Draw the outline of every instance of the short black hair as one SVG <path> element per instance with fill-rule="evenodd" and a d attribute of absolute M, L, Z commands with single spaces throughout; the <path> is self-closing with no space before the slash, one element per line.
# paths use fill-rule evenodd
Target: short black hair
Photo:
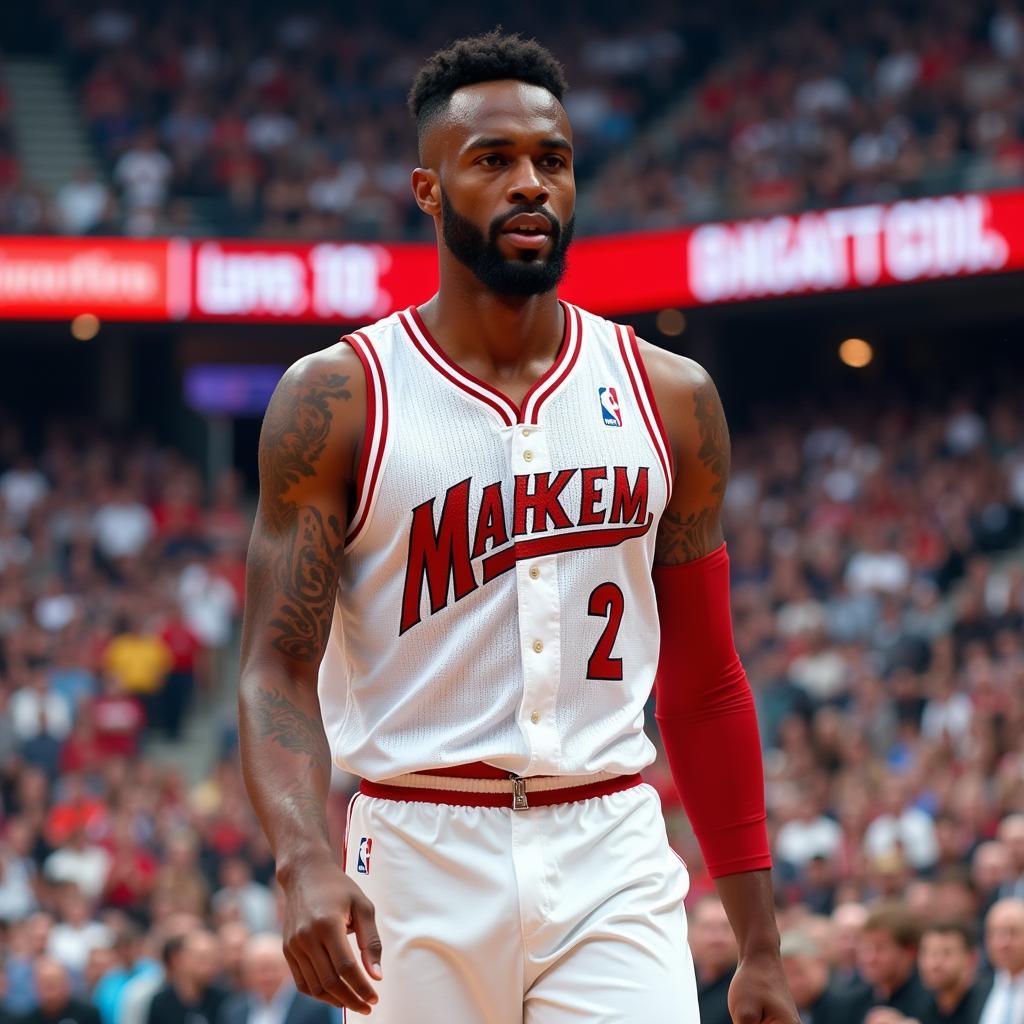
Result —
<path fill-rule="evenodd" d="M 422 136 L 423 129 L 447 104 L 452 94 L 461 87 L 482 82 L 510 79 L 544 87 L 561 101 L 568 87 L 563 67 L 548 49 L 533 39 L 524 39 L 517 33 L 504 33 L 500 27 L 484 34 L 459 39 L 432 55 L 419 70 L 408 96 L 409 109 L 417 124 L 418 135 Z"/>
<path fill-rule="evenodd" d="M 963 943 L 966 951 L 970 952 L 978 948 L 978 937 L 977 928 L 972 921 L 964 919 L 954 919 L 934 922 L 925 926 L 922 934 L 930 934 L 955 935 L 959 936 Z"/>

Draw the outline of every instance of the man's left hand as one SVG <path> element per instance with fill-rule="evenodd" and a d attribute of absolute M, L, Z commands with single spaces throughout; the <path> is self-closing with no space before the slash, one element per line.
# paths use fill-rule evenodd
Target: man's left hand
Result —
<path fill-rule="evenodd" d="M 800 1024 L 797 1011 L 787 986 L 780 958 L 776 953 L 766 953 L 760 955 L 747 957 L 741 960 L 730 986 L 728 994 L 728 1006 L 734 1024 Z"/>

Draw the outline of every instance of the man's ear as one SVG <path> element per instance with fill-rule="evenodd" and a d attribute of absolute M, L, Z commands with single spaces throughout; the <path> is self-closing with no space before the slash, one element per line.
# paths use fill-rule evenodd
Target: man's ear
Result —
<path fill-rule="evenodd" d="M 418 167 L 412 171 L 411 181 L 412 189 L 417 205 L 427 214 L 433 217 L 439 216 L 441 212 L 441 204 L 440 185 L 438 173 L 431 169 Z"/>

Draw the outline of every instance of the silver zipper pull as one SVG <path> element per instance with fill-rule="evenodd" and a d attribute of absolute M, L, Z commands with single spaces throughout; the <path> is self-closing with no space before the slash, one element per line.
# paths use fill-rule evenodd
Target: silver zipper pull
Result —
<path fill-rule="evenodd" d="M 528 804 L 526 786 L 526 780 L 513 774 L 510 777 L 513 783 L 513 796 L 512 809 L 516 811 L 528 809 Z"/>

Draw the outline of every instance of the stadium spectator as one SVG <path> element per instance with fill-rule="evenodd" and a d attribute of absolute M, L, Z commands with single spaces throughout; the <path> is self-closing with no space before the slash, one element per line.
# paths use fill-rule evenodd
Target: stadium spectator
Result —
<path fill-rule="evenodd" d="M 226 1001 L 220 1011 L 217 1024 L 259 1024 L 264 1021 L 273 1024 L 331 1024 L 332 1012 L 328 1004 L 313 999 L 297 991 L 283 951 L 283 941 L 280 935 L 271 933 L 253 935 L 247 942 L 244 957 L 244 989 Z"/>
<path fill-rule="evenodd" d="M 69 234 L 84 235 L 88 234 L 102 221 L 111 199 L 111 193 L 105 184 L 98 180 L 96 175 L 90 167 L 78 169 L 73 179 L 59 188 L 56 194 L 55 201 L 59 214 L 59 224 L 62 231 Z"/>
<path fill-rule="evenodd" d="M 919 950 L 919 971 L 923 985 L 931 994 L 933 1004 L 920 1024 L 978 1024 L 981 1010 L 990 982 L 978 976 L 979 959 L 976 930 L 971 922 L 962 920 L 950 920 L 929 925 L 923 933 Z"/>
<path fill-rule="evenodd" d="M 906 780 L 899 777 L 890 779 L 883 795 L 884 811 L 871 822 L 865 835 L 865 851 L 871 858 L 893 853 L 898 850 L 904 853 L 912 866 L 918 870 L 926 870 L 934 866 L 938 854 L 933 820 L 929 814 L 911 803 L 911 789 Z"/>
<path fill-rule="evenodd" d="M 94 919 L 94 908 L 75 883 L 70 882 L 59 885 L 53 901 L 58 908 L 59 918 L 50 931 L 47 947 L 47 953 L 64 966 L 73 979 L 82 979 L 92 950 L 98 947 L 109 948 L 113 941 L 113 935 L 109 927 Z"/>
<path fill-rule="evenodd" d="M 918 975 L 916 965 L 921 929 L 919 921 L 901 902 L 881 903 L 870 911 L 864 923 L 858 944 L 858 969 L 866 984 L 860 995 L 864 1014 L 872 1008 L 887 1007 L 920 1022 L 928 1011 L 929 999 Z"/>
<path fill-rule="evenodd" d="M 1014 1019 L 1024 1001 L 1024 902 L 1014 898 L 997 901 L 989 910 L 985 920 L 985 948 L 994 973 L 992 985 L 981 1010 L 980 1024 L 993 1024 Z"/>
<path fill-rule="evenodd" d="M 43 876 L 52 883 L 74 883 L 87 899 L 95 900 L 100 897 L 105 887 L 111 860 L 110 855 L 103 847 L 90 842 L 84 825 L 76 824 L 71 830 L 66 842 L 47 857 L 43 865 Z"/>
<path fill-rule="evenodd" d="M 59 1024 L 66 1021 L 72 1024 L 100 1024 L 99 1014 L 94 1007 L 72 995 L 71 981 L 66 967 L 51 956 L 41 956 L 36 959 L 34 966 L 35 989 L 38 995 L 38 1005 L 22 1017 L 24 1024 Z"/>
<path fill-rule="evenodd" d="M 1024 813 L 1009 814 L 1000 821 L 997 831 L 997 840 L 1005 846 L 1009 854 L 1010 864 L 1010 878 L 1000 886 L 999 897 L 1009 897 L 1024 898 Z"/>
<path fill-rule="evenodd" d="M 24 819 L 15 816 L 7 819 L 0 842 L 0 922 L 12 923 L 22 920 L 38 908 L 37 889 L 38 870 L 31 854 L 32 828 Z"/>
<path fill-rule="evenodd" d="M 712 893 L 699 899 L 690 910 L 689 940 L 695 968 L 700 1016 L 702 1024 L 732 1024 L 727 1000 L 729 987 L 736 969 L 738 956 L 735 938 L 720 899 Z"/>
<path fill-rule="evenodd" d="M 215 936 L 202 928 L 194 930 L 182 937 L 169 939 L 162 955 L 168 982 L 153 996 L 147 1018 L 148 1024 L 214 1024 L 227 993 L 215 982 L 220 970 L 220 963 Z"/>
<path fill-rule="evenodd" d="M 269 889 L 253 880 L 251 868 L 245 859 L 238 857 L 228 857 L 222 863 L 220 869 L 221 888 L 212 896 L 212 909 L 220 916 L 229 911 L 237 913 L 248 930 L 253 933 L 265 932 L 276 924 L 276 910 L 274 898 Z"/>
<path fill-rule="evenodd" d="M 803 1024 L 860 1024 L 859 1006 L 854 994 L 849 990 L 830 982 L 830 969 L 826 952 L 821 943 L 802 930 L 791 930 L 782 933 L 780 951 L 786 980 Z"/>

